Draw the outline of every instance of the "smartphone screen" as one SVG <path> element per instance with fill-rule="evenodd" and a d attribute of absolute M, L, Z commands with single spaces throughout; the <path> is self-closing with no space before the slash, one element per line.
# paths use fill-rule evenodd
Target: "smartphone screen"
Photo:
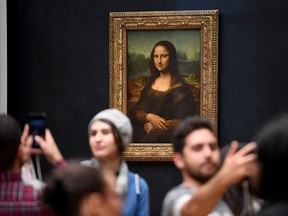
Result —
<path fill-rule="evenodd" d="M 43 137 L 44 139 L 45 135 L 45 130 L 47 126 L 46 123 L 47 117 L 46 113 L 42 112 L 40 113 L 29 113 L 28 118 L 28 123 L 30 128 L 29 131 L 30 135 L 33 135 L 33 137 L 37 135 Z M 32 148 L 40 148 L 39 144 L 33 138 L 33 143 Z"/>

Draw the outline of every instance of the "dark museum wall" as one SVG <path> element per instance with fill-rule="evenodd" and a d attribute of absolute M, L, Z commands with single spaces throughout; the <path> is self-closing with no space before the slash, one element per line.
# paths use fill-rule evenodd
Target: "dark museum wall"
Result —
<path fill-rule="evenodd" d="M 89 120 L 99 111 L 109 107 L 109 12 L 118 11 L 154 11 L 219 9 L 219 67 L 218 90 L 218 136 L 222 146 L 234 139 L 244 142 L 251 140 L 260 126 L 276 113 L 283 112 L 288 112 L 287 64 L 288 48 L 288 18 L 287 14 L 288 6 L 288 1 L 264 0 L 177 0 L 159 0 L 155 1 L 139 0 L 135 1 L 123 0 L 107 1 L 93 0 L 17 0 L 7 1 L 8 31 L 8 113 L 16 117 L 23 125 L 28 111 L 47 111 L 49 119 L 49 126 L 65 158 L 85 158 L 90 157 L 90 151 L 88 146 L 87 127 Z M 151 216 L 159 216 L 163 197 L 169 188 L 181 182 L 181 177 L 178 171 L 171 162 L 129 162 L 130 169 L 139 173 L 147 180 L 150 186 L 151 208 Z M 48 172 L 51 167 L 43 161 L 44 175 Z"/>

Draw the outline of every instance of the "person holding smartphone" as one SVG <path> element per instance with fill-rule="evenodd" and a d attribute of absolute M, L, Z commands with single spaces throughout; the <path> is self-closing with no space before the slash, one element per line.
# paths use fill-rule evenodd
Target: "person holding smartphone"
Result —
<path fill-rule="evenodd" d="M 25 125 L 22 135 L 21 133 L 21 129 L 18 122 L 11 116 L 6 114 L 0 114 L 0 193 L 0 215 L 37 215 L 46 216 L 53 215 L 49 207 L 42 202 L 42 191 L 24 183 L 21 177 L 21 173 L 22 165 L 29 160 L 33 151 L 32 147 L 33 139 L 32 135 L 29 135 L 29 124 Z M 42 138 L 36 135 L 35 140 L 39 143 L 41 150 L 36 152 L 42 153 L 50 163 L 56 166 L 62 166 L 66 163 L 62 155 L 55 142 L 49 129 L 45 128 L 45 137 L 46 141 Z"/>
<path fill-rule="evenodd" d="M 163 200 L 161 216 L 178 216 L 183 215 L 212 216 L 230 216 L 234 215 L 232 211 L 227 204 L 222 198 L 227 189 L 231 186 L 239 183 L 252 175 L 257 167 L 257 156 L 254 152 L 256 148 L 256 143 L 250 142 L 239 150 L 239 143 L 236 141 L 232 141 L 231 146 L 225 158 L 223 165 L 221 165 L 221 153 L 217 138 L 213 132 L 213 128 L 211 122 L 207 119 L 197 116 L 187 118 L 180 123 L 175 130 L 173 136 L 173 146 L 175 151 L 173 161 L 176 167 L 181 171 L 183 182 L 177 186 L 170 189 Z"/>

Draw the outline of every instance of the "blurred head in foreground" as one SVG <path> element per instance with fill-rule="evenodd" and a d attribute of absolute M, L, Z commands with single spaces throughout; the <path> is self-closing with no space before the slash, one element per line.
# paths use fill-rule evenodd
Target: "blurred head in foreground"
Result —
<path fill-rule="evenodd" d="M 103 176 L 99 169 L 82 165 L 77 162 L 69 162 L 66 167 L 53 170 L 46 181 L 46 186 L 44 192 L 44 202 L 52 208 L 56 215 L 61 216 L 107 216 L 116 216 L 120 215 L 122 207 L 122 201 L 119 196 L 115 193 L 113 188 Z"/>

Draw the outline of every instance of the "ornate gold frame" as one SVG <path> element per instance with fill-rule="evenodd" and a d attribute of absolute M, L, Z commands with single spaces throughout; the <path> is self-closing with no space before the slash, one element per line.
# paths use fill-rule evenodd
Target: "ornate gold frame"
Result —
<path fill-rule="evenodd" d="M 118 108 L 127 114 L 127 31 L 140 30 L 168 30 L 191 29 L 200 29 L 201 35 L 201 59 L 200 68 L 201 72 L 200 79 L 200 115 L 211 118 L 215 134 L 217 134 L 218 108 L 218 21 L 219 19 L 218 10 L 194 10 L 192 11 L 175 11 L 119 12 L 110 12 L 109 17 L 109 106 L 112 108 Z M 131 143 L 128 147 L 124 154 L 125 160 L 138 161 L 170 161 L 173 156 L 173 148 L 172 144 L 166 143 L 157 144 L 141 143 Z"/>

